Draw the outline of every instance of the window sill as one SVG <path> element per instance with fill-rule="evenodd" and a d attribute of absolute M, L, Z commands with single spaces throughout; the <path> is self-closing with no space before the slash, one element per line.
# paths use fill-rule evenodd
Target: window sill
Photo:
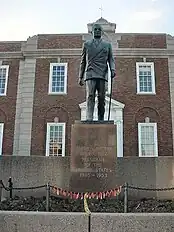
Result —
<path fill-rule="evenodd" d="M 64 92 L 60 93 L 56 93 L 52 92 L 54 93 L 48 93 L 48 95 L 66 95 L 68 94 Z"/>
<path fill-rule="evenodd" d="M 143 155 L 145 156 L 139 155 L 139 158 L 157 158 L 158 156 L 159 155 L 149 156 Z"/>
<path fill-rule="evenodd" d="M 135 94 L 140 95 L 156 95 L 156 93 L 152 92 L 138 92 Z"/>
<path fill-rule="evenodd" d="M 65 155 L 48 155 L 46 154 L 47 157 L 65 157 Z"/>

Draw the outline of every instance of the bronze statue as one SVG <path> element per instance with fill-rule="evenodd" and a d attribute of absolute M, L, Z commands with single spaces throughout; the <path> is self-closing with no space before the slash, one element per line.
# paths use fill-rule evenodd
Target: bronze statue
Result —
<path fill-rule="evenodd" d="M 112 47 L 110 43 L 103 41 L 101 37 L 103 32 L 101 26 L 98 24 L 94 24 L 92 29 L 93 39 L 84 43 L 82 51 L 80 67 L 79 76 L 79 84 L 80 86 L 84 85 L 84 81 L 86 82 L 87 102 L 87 114 L 86 120 L 92 121 L 93 117 L 95 102 L 95 98 L 96 90 L 98 93 L 98 120 L 104 121 L 105 105 L 105 85 L 108 80 L 107 75 L 108 71 L 108 64 L 111 71 L 111 77 L 108 78 L 115 78 L 115 64 L 112 52 Z"/>

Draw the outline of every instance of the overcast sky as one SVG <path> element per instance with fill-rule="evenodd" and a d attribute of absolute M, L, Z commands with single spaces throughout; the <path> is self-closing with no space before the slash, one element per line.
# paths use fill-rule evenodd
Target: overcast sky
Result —
<path fill-rule="evenodd" d="M 64 33 L 87 33 L 87 23 L 96 21 L 96 20 L 101 17 L 100 5 L 103 9 L 102 16 L 109 21 L 117 24 L 117 32 L 160 32 L 174 35 L 174 0 L 0 0 L 0 40 L 25 40 L 30 36 L 38 34 L 47 34 L 51 33 L 55 34 Z"/>

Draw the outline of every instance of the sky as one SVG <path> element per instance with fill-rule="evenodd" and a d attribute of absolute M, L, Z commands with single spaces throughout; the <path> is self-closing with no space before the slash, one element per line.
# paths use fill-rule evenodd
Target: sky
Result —
<path fill-rule="evenodd" d="M 117 24 L 116 32 L 127 33 L 144 33 L 148 32 L 159 33 L 165 33 L 174 35 L 174 0 L 0 0 L 0 41 L 25 40 L 30 36 L 33 36 L 39 34 L 51 34 L 74 33 L 87 33 L 87 24 L 94 22 L 102 16 L 110 22 Z M 98 8 L 102 7 L 102 11 Z"/>

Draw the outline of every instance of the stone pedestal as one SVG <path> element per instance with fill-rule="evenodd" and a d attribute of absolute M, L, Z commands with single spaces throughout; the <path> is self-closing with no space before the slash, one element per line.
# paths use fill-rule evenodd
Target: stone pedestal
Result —
<path fill-rule="evenodd" d="M 114 183 L 115 175 L 116 150 L 116 126 L 113 121 L 100 122 L 96 121 L 90 123 L 85 121 L 76 121 L 74 125 L 72 125 L 71 140 L 71 161 L 70 165 L 71 171 L 70 187 L 71 191 L 79 192 L 92 191 L 92 192 L 99 191 L 104 191 L 115 187 Z"/>

